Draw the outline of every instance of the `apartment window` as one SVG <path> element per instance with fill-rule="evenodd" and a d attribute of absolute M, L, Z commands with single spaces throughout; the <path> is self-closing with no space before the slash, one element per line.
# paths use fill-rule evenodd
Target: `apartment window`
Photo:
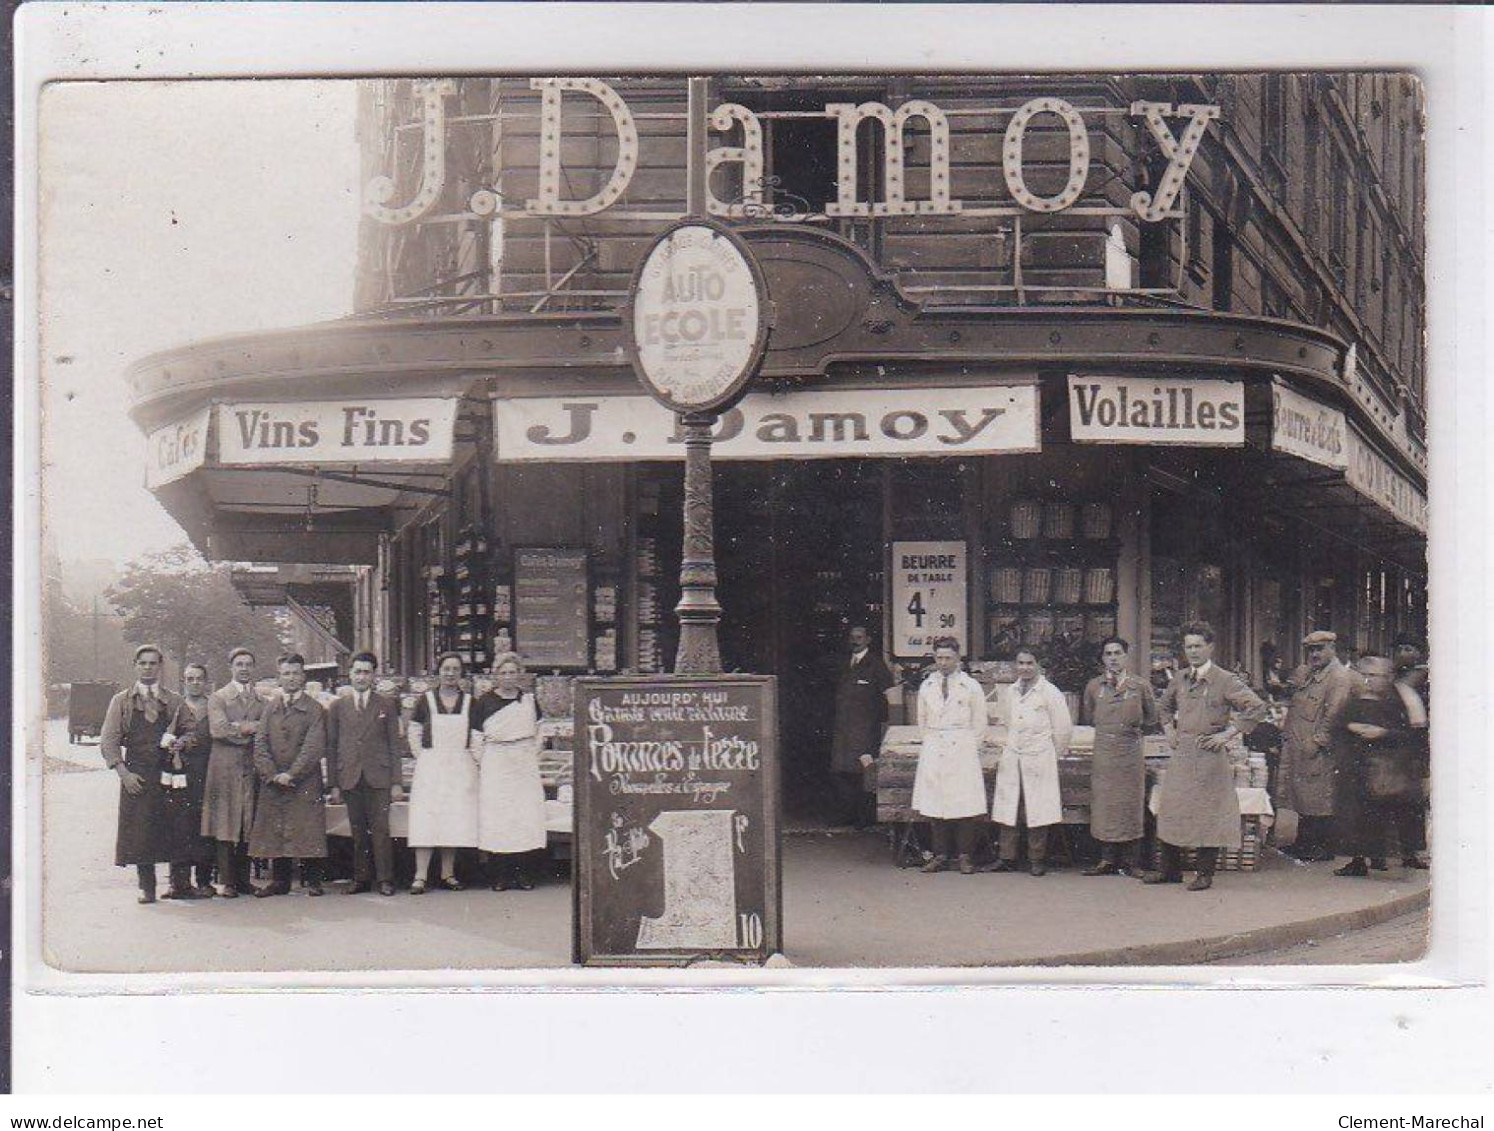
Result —
<path fill-rule="evenodd" d="M 1347 167 L 1343 154 L 1335 145 L 1329 153 L 1330 187 L 1330 250 L 1334 268 L 1338 273 L 1339 285 L 1344 285 L 1343 271 L 1347 262 L 1348 236 L 1348 220 L 1350 208 Z"/>
<path fill-rule="evenodd" d="M 1262 84 L 1262 164 L 1273 190 L 1279 194 L 1284 183 L 1287 158 L 1287 142 L 1285 124 L 1286 75 L 1266 75 Z"/>

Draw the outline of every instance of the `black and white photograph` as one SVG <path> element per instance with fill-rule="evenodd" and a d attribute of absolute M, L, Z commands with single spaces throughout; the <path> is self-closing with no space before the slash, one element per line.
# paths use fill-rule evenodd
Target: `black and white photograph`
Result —
<path fill-rule="evenodd" d="M 48 963 L 77 972 L 474 969 L 717 960 L 839 968 L 1415 961 L 1427 945 L 1432 697 L 1428 661 L 1423 88 L 1411 72 L 511 76 L 315 81 L 55 84 L 43 100 L 44 943 Z"/>
<path fill-rule="evenodd" d="M 1430 46 L 1448 40 L 1435 21 L 1393 52 L 1384 18 L 1363 64 L 1318 26 L 1292 43 L 1289 14 L 1261 16 L 1270 46 L 1166 28 L 1167 8 L 1055 5 L 1023 30 L 997 5 L 179 5 L 49 6 L 27 48 L 64 62 L 24 72 L 17 386 L 17 1031 L 52 1016 L 80 1054 L 136 1030 L 87 1027 L 86 1017 L 159 1016 L 161 1051 L 202 1023 L 205 1087 L 251 1090 L 210 1032 L 327 1033 L 312 1007 L 340 1010 L 350 1049 L 402 1017 L 396 1058 L 452 1044 L 429 1068 L 460 1090 L 472 1034 L 492 1032 L 543 1088 L 573 1059 L 595 1085 L 630 1090 L 628 1009 L 698 1060 L 672 1019 L 715 1008 L 809 1038 L 812 1009 L 835 1010 L 869 1051 L 847 1082 L 878 1092 L 895 1062 L 961 1091 L 976 1086 L 940 1054 L 939 1015 L 975 1033 L 1007 1009 L 1013 1040 L 1090 1031 L 1067 1011 L 1117 1003 L 1093 1034 L 1094 1089 L 1120 1090 L 1127 1042 L 1166 1032 L 1189 1066 L 1289 1058 L 1264 1028 L 1223 1030 L 1224 1006 L 1323 1049 L 1305 1072 L 1350 1081 L 1344 1047 L 1411 1063 L 1437 991 L 1487 982 L 1486 700 L 1475 660 L 1484 635 L 1481 353 L 1464 344 L 1481 285 L 1482 186 L 1448 176 L 1482 141 Z M 656 1063 L 646 1078 L 688 1090 L 737 1086 L 725 1065 L 677 1080 Z M 1206 997 L 1220 1022 L 1190 1043 L 1180 1017 Z M 82 1079 L 78 1065 L 30 1059 L 30 1080 Z M 413 1020 L 447 1006 L 465 1019 L 449 1031 Z M 743 1033 L 764 1063 L 793 1044 Z M 412 28 L 403 52 L 368 43 Z M 1083 50 L 1107 26 L 1122 46 Z"/>

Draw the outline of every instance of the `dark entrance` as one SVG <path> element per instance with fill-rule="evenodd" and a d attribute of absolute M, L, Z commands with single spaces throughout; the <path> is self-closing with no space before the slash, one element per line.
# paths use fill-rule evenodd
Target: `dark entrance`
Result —
<path fill-rule="evenodd" d="M 819 823 L 834 813 L 827 775 L 834 705 L 834 670 L 851 624 L 865 623 L 879 643 L 883 624 L 883 468 L 875 461 L 824 460 L 768 463 L 718 463 L 715 468 L 716 542 L 720 598 L 725 611 L 719 636 L 724 670 L 776 674 L 779 678 L 781 754 L 786 812 L 789 821 Z"/>

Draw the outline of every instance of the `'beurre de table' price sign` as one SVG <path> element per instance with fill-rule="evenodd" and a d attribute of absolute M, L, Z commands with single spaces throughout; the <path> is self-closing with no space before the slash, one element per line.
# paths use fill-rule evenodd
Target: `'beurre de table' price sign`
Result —
<path fill-rule="evenodd" d="M 771 676 L 722 675 L 696 677 L 579 679 L 575 694 L 574 959 L 583 964 L 679 965 L 696 958 L 732 958 L 759 963 L 782 949 L 775 679 Z"/>

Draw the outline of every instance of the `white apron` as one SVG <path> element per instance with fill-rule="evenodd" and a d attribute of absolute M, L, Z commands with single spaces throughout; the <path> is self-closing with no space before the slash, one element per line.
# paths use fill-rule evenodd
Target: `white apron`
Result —
<path fill-rule="evenodd" d="M 985 696 L 978 682 L 961 671 L 950 676 L 948 699 L 943 696 L 941 672 L 927 677 L 919 692 L 918 711 L 922 740 L 914 783 L 912 806 L 921 816 L 937 819 L 953 819 L 984 815 L 987 802 L 980 760 L 980 744 L 986 728 Z"/>
<path fill-rule="evenodd" d="M 1017 826 L 1020 799 L 1025 801 L 1026 827 L 1037 828 L 1062 822 L 1062 814 L 1058 779 L 1057 746 L 1061 741 L 1066 749 L 1071 728 L 1066 705 L 1060 692 L 1045 680 L 1039 679 L 1026 696 L 1020 695 L 1016 683 L 1006 690 L 1007 739 L 999 761 L 991 811 L 992 820 L 1003 825 Z"/>
<path fill-rule="evenodd" d="M 479 848 L 487 852 L 518 853 L 546 847 L 543 787 L 538 762 L 539 747 L 538 720 L 532 696 L 526 693 L 485 720 L 482 732 L 477 841 Z"/>
<path fill-rule="evenodd" d="M 413 847 L 475 847 L 478 843 L 478 811 L 479 769 L 470 746 L 470 717 L 471 696 L 464 694 L 460 713 L 447 714 L 439 713 L 436 692 L 426 692 L 430 748 L 423 748 L 418 735 L 411 745 L 417 757 L 409 809 L 408 843 Z"/>

